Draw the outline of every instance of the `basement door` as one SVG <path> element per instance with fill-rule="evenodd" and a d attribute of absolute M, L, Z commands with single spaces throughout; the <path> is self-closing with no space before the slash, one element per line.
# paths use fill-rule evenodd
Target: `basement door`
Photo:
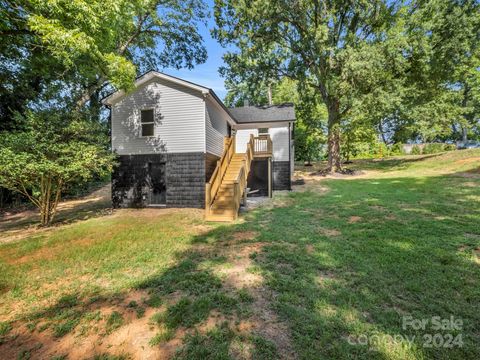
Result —
<path fill-rule="evenodd" d="M 166 176 L 165 167 L 165 163 L 149 163 L 149 177 L 150 195 L 149 204 L 154 206 L 157 205 L 166 205 L 166 182 L 165 180 Z"/>

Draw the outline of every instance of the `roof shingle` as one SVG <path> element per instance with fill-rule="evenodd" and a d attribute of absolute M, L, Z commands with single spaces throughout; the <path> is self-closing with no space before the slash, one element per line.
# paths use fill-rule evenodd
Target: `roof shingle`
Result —
<path fill-rule="evenodd" d="M 247 106 L 232 108 L 228 109 L 234 118 L 239 124 L 246 123 L 271 122 L 288 121 L 294 121 L 296 120 L 293 103 L 288 103 L 280 105 L 262 106 Z"/>

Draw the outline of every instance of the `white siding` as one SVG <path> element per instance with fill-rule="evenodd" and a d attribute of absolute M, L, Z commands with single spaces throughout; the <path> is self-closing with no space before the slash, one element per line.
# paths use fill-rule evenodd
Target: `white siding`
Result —
<path fill-rule="evenodd" d="M 286 127 L 270 128 L 269 133 L 272 140 L 273 146 L 273 161 L 289 161 L 289 130 L 288 126 Z"/>
<path fill-rule="evenodd" d="M 289 161 L 289 130 L 288 125 L 284 127 L 273 127 L 269 128 L 269 134 L 272 140 L 273 146 L 273 154 L 272 161 Z M 236 137 L 236 152 L 246 152 L 246 145 L 248 142 L 251 134 L 257 137 L 258 133 L 258 129 L 243 129 L 237 130 Z"/>
<path fill-rule="evenodd" d="M 216 155 L 221 156 L 223 149 L 223 145 L 225 136 L 228 136 L 228 124 L 227 115 L 224 111 L 220 109 L 218 105 L 213 103 L 213 101 L 207 98 L 206 103 L 206 115 L 205 119 L 206 123 L 206 152 Z"/>
<path fill-rule="evenodd" d="M 121 155 L 138 154 L 148 154 L 162 152 L 176 153 L 183 152 L 205 152 L 205 104 L 203 95 L 199 92 L 165 80 L 155 79 L 126 96 L 112 106 L 112 149 Z M 155 108 L 155 137 L 141 138 L 140 110 L 148 108 Z"/>
<path fill-rule="evenodd" d="M 259 135 L 258 134 L 258 130 L 256 129 L 240 129 L 242 130 L 237 130 L 236 135 L 236 140 L 235 138 L 236 144 L 236 152 L 238 153 L 242 153 L 246 152 L 246 146 L 250 138 L 250 134 L 252 134 L 255 136 Z"/>

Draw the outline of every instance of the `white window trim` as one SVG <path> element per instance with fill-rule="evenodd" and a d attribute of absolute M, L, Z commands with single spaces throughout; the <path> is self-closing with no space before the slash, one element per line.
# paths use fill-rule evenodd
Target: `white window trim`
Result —
<path fill-rule="evenodd" d="M 155 122 L 156 114 L 155 107 L 150 107 L 152 108 L 144 108 L 140 109 L 140 138 L 150 138 L 155 137 Z M 143 123 L 141 117 L 142 111 L 149 111 L 147 110 L 152 110 L 153 112 L 153 122 L 151 122 Z M 153 135 L 145 136 L 143 134 L 143 129 L 142 125 L 145 124 L 153 124 Z"/>

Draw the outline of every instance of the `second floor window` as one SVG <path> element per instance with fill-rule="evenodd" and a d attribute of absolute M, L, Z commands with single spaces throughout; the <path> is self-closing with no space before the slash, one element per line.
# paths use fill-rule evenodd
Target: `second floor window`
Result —
<path fill-rule="evenodd" d="M 145 110 L 141 110 L 141 136 L 143 137 L 154 136 L 154 109 L 147 109 Z"/>

